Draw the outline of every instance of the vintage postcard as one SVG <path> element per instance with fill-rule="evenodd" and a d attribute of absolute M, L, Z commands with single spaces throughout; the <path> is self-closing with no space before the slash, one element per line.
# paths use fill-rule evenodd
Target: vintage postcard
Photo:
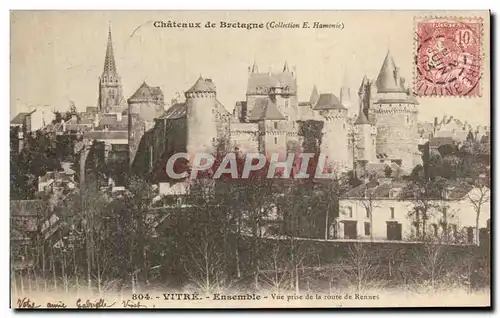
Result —
<path fill-rule="evenodd" d="M 11 308 L 137 309 L 212 308 L 491 307 L 490 190 L 491 147 L 490 116 L 490 11 L 12 11 L 10 49 L 11 86 L 10 123 L 10 267 Z"/>

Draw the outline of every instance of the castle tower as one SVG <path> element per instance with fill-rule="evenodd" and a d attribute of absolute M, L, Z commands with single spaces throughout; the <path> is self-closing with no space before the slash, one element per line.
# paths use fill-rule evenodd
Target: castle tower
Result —
<path fill-rule="evenodd" d="M 160 117 L 164 112 L 164 96 L 160 88 L 161 87 L 151 87 L 144 82 L 127 101 L 128 105 L 129 133 L 129 158 L 130 164 L 133 164 L 138 149 L 145 132 L 154 127 L 154 119 Z"/>
<path fill-rule="evenodd" d="M 418 101 L 411 95 L 409 90 L 405 86 L 405 81 L 388 50 L 378 76 L 375 82 L 376 94 L 372 91 L 373 102 L 370 106 L 370 114 L 373 114 L 377 126 L 376 145 L 376 153 L 379 158 L 383 158 L 400 164 L 404 172 L 411 172 L 414 166 L 420 163 L 420 154 L 418 150 L 418 131 L 417 126 L 418 106 Z"/>
<path fill-rule="evenodd" d="M 356 114 L 355 110 L 352 106 L 351 92 L 349 86 L 347 77 L 347 73 L 344 71 L 342 82 L 342 85 L 340 91 L 340 102 L 343 106 L 347 108 L 349 117 L 353 116 Z"/>
<path fill-rule="evenodd" d="M 337 97 L 334 94 L 329 93 L 325 94 L 320 94 L 319 98 L 314 108 L 324 119 L 323 133 L 321 143 L 320 151 L 327 156 L 326 166 L 330 169 L 332 174 L 337 174 L 346 170 L 352 164 L 349 160 L 348 128 L 347 125 L 347 108 L 342 105 Z"/>
<path fill-rule="evenodd" d="M 204 79 L 201 76 L 189 90 L 185 92 L 187 111 L 187 151 L 190 156 L 200 153 L 213 153 L 215 148 L 217 139 L 216 114 L 216 91 L 215 87 L 211 81 Z"/>
<path fill-rule="evenodd" d="M 363 160 L 369 162 L 375 161 L 375 140 L 376 128 L 371 126 L 369 122 L 361 108 L 354 124 L 355 140 L 355 160 Z"/>
<path fill-rule="evenodd" d="M 122 90 L 121 79 L 117 72 L 114 55 L 112 41 L 111 28 L 109 28 L 108 35 L 108 40 L 105 57 L 103 73 L 99 79 L 99 92 L 98 107 L 101 112 L 108 112 L 111 107 L 120 105 L 123 97 Z"/>
<path fill-rule="evenodd" d="M 365 75 L 362 80 L 358 93 L 360 108 L 360 109 L 364 114 L 366 118 L 370 121 L 369 111 L 371 94 L 370 93 L 370 86 L 371 88 L 370 82 L 367 77 L 366 75 Z"/>

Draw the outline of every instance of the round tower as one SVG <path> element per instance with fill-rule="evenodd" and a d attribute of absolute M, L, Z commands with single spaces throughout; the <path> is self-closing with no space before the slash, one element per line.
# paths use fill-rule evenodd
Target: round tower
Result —
<path fill-rule="evenodd" d="M 128 117 L 129 123 L 128 127 L 129 133 L 129 161 L 132 166 L 134 161 L 142 138 L 145 132 L 146 131 L 154 127 L 154 119 L 160 117 L 164 112 L 164 99 L 163 94 L 160 88 L 149 86 L 144 82 L 127 101 L 128 105 Z"/>
<path fill-rule="evenodd" d="M 376 151 L 378 158 L 383 159 L 390 160 L 399 164 L 405 172 L 410 172 L 413 167 L 420 162 L 420 153 L 418 149 L 418 131 L 417 127 L 418 107 L 417 109 L 418 102 L 410 93 L 409 89 L 406 88 L 405 81 L 400 75 L 399 69 L 395 64 L 389 52 L 388 52 L 378 76 L 375 84 L 377 89 L 376 98 L 371 107 L 377 127 L 376 144 Z"/>
<path fill-rule="evenodd" d="M 354 123 L 355 143 L 355 160 L 364 160 L 368 162 L 372 162 L 375 158 L 375 141 L 374 130 L 375 128 L 371 126 L 363 111 L 361 109 L 356 120 Z"/>
<path fill-rule="evenodd" d="M 216 145 L 217 138 L 216 115 L 216 92 L 215 87 L 211 80 L 199 78 L 196 82 L 189 90 L 185 92 L 187 112 L 187 143 L 186 148 L 189 155 L 193 156 L 197 153 L 213 153 Z"/>
<path fill-rule="evenodd" d="M 347 119 L 348 113 L 347 108 L 342 105 L 337 97 L 333 94 L 321 94 L 314 109 L 319 111 L 320 114 L 324 119 L 323 131 L 320 150 L 322 154 L 326 155 L 327 157 L 325 164 L 325 168 L 329 169 L 331 174 L 337 174 L 346 170 L 353 164 L 349 162 L 349 151 Z"/>

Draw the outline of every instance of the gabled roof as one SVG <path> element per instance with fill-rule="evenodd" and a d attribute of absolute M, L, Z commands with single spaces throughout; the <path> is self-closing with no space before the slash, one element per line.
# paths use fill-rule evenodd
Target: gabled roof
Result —
<path fill-rule="evenodd" d="M 279 82 L 282 87 L 288 87 L 288 93 L 295 94 L 297 90 L 296 80 L 293 76 L 291 72 L 283 72 L 281 73 L 251 73 L 248 80 L 247 94 L 265 95 L 269 93 L 270 88 L 274 87 L 278 85 Z"/>
<path fill-rule="evenodd" d="M 194 92 L 215 92 L 215 87 L 211 80 L 207 79 L 204 79 L 200 76 L 193 86 L 188 90 L 186 91 L 187 93 Z"/>
<path fill-rule="evenodd" d="M 249 117 L 249 121 L 270 120 L 285 120 L 285 118 L 280 112 L 276 104 L 272 102 L 269 98 L 257 98 L 255 102 L 254 108 L 253 108 Z"/>
<path fill-rule="evenodd" d="M 336 109 L 347 110 L 347 108 L 342 105 L 337 97 L 332 93 L 326 93 L 320 95 L 318 100 L 316 104 L 313 109 L 316 110 L 329 110 Z"/>
<path fill-rule="evenodd" d="M 131 101 L 151 101 L 151 100 L 155 101 L 159 98 L 163 97 L 163 94 L 160 87 L 153 87 L 146 84 L 146 82 L 143 82 L 139 88 L 136 91 L 128 100 Z"/>
<path fill-rule="evenodd" d="M 22 113 L 18 113 L 11 121 L 10 124 L 15 125 L 23 125 L 25 117 L 31 113 L 27 112 L 20 112 Z"/>
<path fill-rule="evenodd" d="M 185 103 L 177 103 L 175 104 L 174 104 L 165 111 L 165 113 L 159 118 L 172 119 L 177 119 L 185 117 L 187 112 L 187 108 Z"/>

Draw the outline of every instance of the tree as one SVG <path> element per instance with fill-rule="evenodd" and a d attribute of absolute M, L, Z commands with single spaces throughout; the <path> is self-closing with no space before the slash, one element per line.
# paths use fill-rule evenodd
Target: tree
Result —
<path fill-rule="evenodd" d="M 475 183 L 475 188 L 467 194 L 467 199 L 472 205 L 476 214 L 475 222 L 476 234 L 475 232 L 476 240 L 476 244 L 480 245 L 479 244 L 479 223 L 480 215 L 483 209 L 484 205 L 490 201 L 490 190 L 485 182 L 477 181 Z"/>
<path fill-rule="evenodd" d="M 369 187 L 369 184 L 367 184 L 362 195 L 362 197 L 360 201 L 368 215 L 370 222 L 370 240 L 373 241 L 373 211 L 375 207 L 377 207 L 375 203 L 376 202 L 376 198 L 372 188 Z"/>
<path fill-rule="evenodd" d="M 373 255 L 372 255 L 370 247 L 364 243 L 360 242 L 355 242 L 349 246 L 347 257 L 341 259 L 341 272 L 350 282 L 354 282 L 356 292 L 361 292 L 366 288 L 372 287 L 378 277 L 378 271 L 380 259 Z"/>
<path fill-rule="evenodd" d="M 424 177 L 422 168 L 416 167 L 410 176 L 407 186 L 403 188 L 400 194 L 400 200 L 409 201 L 413 206 L 412 210 L 409 212 L 409 216 L 414 219 L 414 224 L 416 231 L 416 238 L 420 240 L 426 240 L 427 221 L 431 218 L 436 209 L 439 205 L 437 204 L 438 200 L 442 199 L 442 194 L 446 184 L 445 180 L 441 178 L 435 181 L 426 180 Z"/>
<path fill-rule="evenodd" d="M 386 165 L 384 169 L 384 173 L 385 177 L 390 178 L 392 176 L 392 172 L 393 172 L 391 167 L 388 165 Z"/>

